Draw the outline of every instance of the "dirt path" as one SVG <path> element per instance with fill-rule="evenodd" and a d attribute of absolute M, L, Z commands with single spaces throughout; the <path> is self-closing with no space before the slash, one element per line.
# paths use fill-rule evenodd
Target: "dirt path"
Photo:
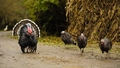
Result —
<path fill-rule="evenodd" d="M 0 32 L 0 68 L 120 68 L 120 55 L 119 51 L 118 53 L 110 53 L 109 55 L 105 54 L 101 54 L 101 52 L 87 52 L 83 54 L 82 53 L 81 55 L 79 50 L 75 50 L 65 49 L 64 47 L 60 47 L 44 45 L 40 43 L 38 43 L 38 45 L 37 52 L 35 53 L 24 54 L 22 53 L 18 44 L 18 40 L 13 39 L 8 36 L 9 35 L 11 34 L 11 31 L 6 31 L 8 32 Z M 106 56 L 108 57 L 106 60 Z M 93 51 L 95 50 L 93 49 L 92 49 Z"/>

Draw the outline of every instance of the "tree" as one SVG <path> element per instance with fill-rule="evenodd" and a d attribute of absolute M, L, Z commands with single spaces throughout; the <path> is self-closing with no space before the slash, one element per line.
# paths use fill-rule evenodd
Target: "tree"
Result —
<path fill-rule="evenodd" d="M 24 6 L 23 8 L 23 4 L 25 0 L 0 0 L 0 9 L 1 7 L 0 12 L 0 23 L 1 21 L 0 25 L 1 25 L 0 29 L 3 29 L 7 24 L 9 27 L 9 29 L 13 29 L 12 28 L 15 24 L 15 23 L 21 19 L 26 18 L 27 18 L 27 16 Z"/>
<path fill-rule="evenodd" d="M 65 8 L 65 2 L 66 4 L 65 0 L 59 1 L 61 0 L 30 0 L 26 1 L 25 5 L 28 9 L 29 14 L 32 20 L 36 21 L 40 28 L 43 34 L 52 35 L 60 35 L 60 32 L 63 30 L 67 29 L 68 23 L 66 21 L 65 11 L 64 6 Z"/>

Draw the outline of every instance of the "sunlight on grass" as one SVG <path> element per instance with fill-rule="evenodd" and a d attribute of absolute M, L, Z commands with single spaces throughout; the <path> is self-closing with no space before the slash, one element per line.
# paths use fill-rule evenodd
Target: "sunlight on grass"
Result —
<path fill-rule="evenodd" d="M 74 50 L 79 50 L 78 46 L 76 45 L 77 46 L 70 44 L 72 45 L 66 45 L 65 47 L 65 45 L 61 39 L 60 37 L 52 36 L 46 36 L 44 37 L 40 37 L 38 40 L 39 43 L 44 45 L 53 46 L 63 47 L 67 49 Z M 90 41 L 88 41 L 87 45 L 85 49 L 85 50 L 89 52 L 94 51 L 102 53 L 101 52 L 101 51 L 99 47 L 99 43 L 97 42 L 92 41 L 94 42 Z M 120 43 L 115 42 L 114 44 L 113 42 L 113 46 L 111 50 L 110 51 L 110 52 L 115 53 L 120 53 Z M 18 36 L 11 36 L 12 39 L 18 39 Z"/>
<path fill-rule="evenodd" d="M 71 44 L 72 45 L 66 45 L 65 47 L 65 45 L 61 39 L 60 37 L 50 36 L 45 36 L 47 37 L 43 37 L 39 38 L 39 42 L 43 44 L 44 45 L 57 46 L 63 47 L 67 49 L 74 50 L 79 50 L 79 49 L 77 45 L 76 46 Z M 101 53 L 101 51 L 99 47 L 99 43 L 95 41 L 88 41 L 88 43 L 85 49 L 86 49 L 87 52 L 87 50 L 90 51 L 88 50 L 92 51 L 96 51 Z M 110 51 L 110 52 L 115 53 L 120 53 L 120 48 L 119 43 L 113 43 L 113 46 L 111 50 Z"/>
<path fill-rule="evenodd" d="M 66 49 L 74 50 L 78 49 L 77 44 L 76 46 L 72 44 L 70 45 L 65 45 L 61 39 L 60 37 L 50 36 L 45 36 L 47 37 L 43 37 L 39 38 L 39 42 L 43 44 L 44 45 L 57 46 L 62 47 Z"/>
<path fill-rule="evenodd" d="M 47 37 L 43 37 L 39 38 L 39 42 L 49 45 L 53 45 L 55 46 L 59 45 L 57 46 L 63 46 L 64 44 L 61 39 L 60 37 L 50 36 L 45 36 Z"/>
<path fill-rule="evenodd" d="M 13 39 L 18 39 L 18 36 L 9 36 Z"/>

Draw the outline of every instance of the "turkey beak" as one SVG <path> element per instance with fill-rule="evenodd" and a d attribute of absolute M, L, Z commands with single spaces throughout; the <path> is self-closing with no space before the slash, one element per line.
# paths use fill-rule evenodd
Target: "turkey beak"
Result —
<path fill-rule="evenodd" d="M 104 42 L 101 42 L 101 44 L 104 44 Z"/>
<path fill-rule="evenodd" d="M 81 39 L 83 40 L 84 38 L 82 35 Z"/>

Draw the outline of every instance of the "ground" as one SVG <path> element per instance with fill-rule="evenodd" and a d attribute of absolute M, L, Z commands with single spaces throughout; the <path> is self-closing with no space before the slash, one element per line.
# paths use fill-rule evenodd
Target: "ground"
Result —
<path fill-rule="evenodd" d="M 69 45 L 63 47 L 55 46 L 44 45 L 43 43 L 39 42 L 37 46 L 38 46 L 37 51 L 36 53 L 28 53 L 24 54 L 22 53 L 18 44 L 18 39 L 14 39 L 9 35 L 11 35 L 11 31 L 0 31 L 0 68 L 120 68 L 120 54 L 119 50 L 116 50 L 116 48 L 120 48 L 119 45 L 114 45 L 112 49 L 109 54 L 102 54 L 99 48 L 98 47 L 94 47 L 90 46 L 91 47 L 86 47 L 85 51 L 82 55 L 79 49 L 71 49 L 70 50 Z M 116 51 L 111 51 L 114 50 Z M 89 46 L 88 44 L 87 46 Z"/>

